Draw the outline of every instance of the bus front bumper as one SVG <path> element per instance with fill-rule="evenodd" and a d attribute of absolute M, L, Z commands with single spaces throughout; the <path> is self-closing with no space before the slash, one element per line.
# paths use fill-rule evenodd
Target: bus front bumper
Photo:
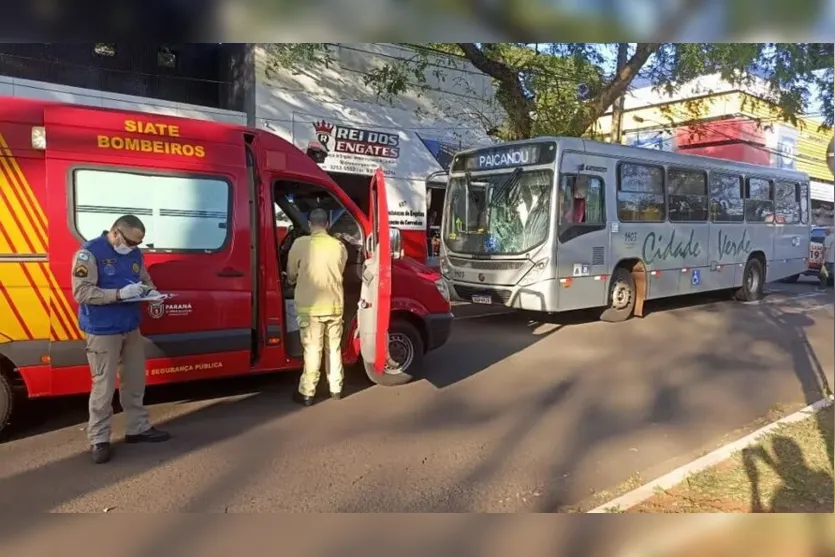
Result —
<path fill-rule="evenodd" d="M 554 306 L 553 300 L 554 296 L 553 291 L 554 280 L 547 279 L 530 285 L 522 286 L 501 286 L 464 283 L 447 280 L 452 300 L 460 302 L 467 302 L 476 304 L 497 305 L 511 308 L 535 311 L 549 311 L 550 307 Z"/>

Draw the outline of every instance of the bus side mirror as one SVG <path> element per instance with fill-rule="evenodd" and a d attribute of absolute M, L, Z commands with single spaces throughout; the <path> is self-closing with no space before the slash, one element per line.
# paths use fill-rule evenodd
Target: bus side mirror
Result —
<path fill-rule="evenodd" d="M 402 238 L 400 229 L 392 227 L 390 229 L 390 249 L 393 260 L 401 259 L 402 255 Z"/>

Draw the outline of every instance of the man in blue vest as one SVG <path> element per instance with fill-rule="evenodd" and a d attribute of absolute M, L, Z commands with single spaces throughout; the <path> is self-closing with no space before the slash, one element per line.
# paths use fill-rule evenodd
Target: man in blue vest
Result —
<path fill-rule="evenodd" d="M 167 441 L 170 437 L 168 433 L 153 428 L 150 424 L 148 412 L 143 403 L 146 380 L 143 338 L 139 330 L 142 304 L 134 302 L 123 302 L 146 293 L 155 294 L 155 287 L 144 265 L 141 252 L 137 248 L 144 240 L 145 228 L 140 219 L 132 215 L 126 215 L 117 219 L 109 231 L 104 231 L 102 235 L 86 242 L 75 255 L 72 273 L 73 296 L 79 305 L 79 326 L 86 334 L 86 351 L 92 375 L 92 386 L 89 402 L 89 420 L 87 432 L 91 445 L 91 455 L 95 463 L 108 463 L 112 454 L 110 440 L 113 397 L 118 369 L 120 382 L 120 401 L 127 419 L 127 430 L 125 438 L 126 443 Z"/>

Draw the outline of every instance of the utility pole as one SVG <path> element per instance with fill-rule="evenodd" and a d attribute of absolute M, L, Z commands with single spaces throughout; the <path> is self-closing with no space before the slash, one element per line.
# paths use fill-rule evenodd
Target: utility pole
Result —
<path fill-rule="evenodd" d="M 611 143 L 620 144 L 622 135 L 623 119 L 625 96 L 625 92 L 615 100 L 613 106 L 611 136 Z M 617 66 L 616 73 L 619 74 L 626 64 L 628 52 L 629 43 L 618 43 Z"/>

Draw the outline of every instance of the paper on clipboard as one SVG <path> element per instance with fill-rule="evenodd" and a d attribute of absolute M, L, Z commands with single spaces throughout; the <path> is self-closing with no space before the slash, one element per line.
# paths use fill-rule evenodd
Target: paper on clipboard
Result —
<path fill-rule="evenodd" d="M 170 294 L 156 294 L 158 295 L 146 296 L 140 296 L 119 301 L 122 303 L 154 302 L 163 301 L 169 299 L 174 296 Z"/>

